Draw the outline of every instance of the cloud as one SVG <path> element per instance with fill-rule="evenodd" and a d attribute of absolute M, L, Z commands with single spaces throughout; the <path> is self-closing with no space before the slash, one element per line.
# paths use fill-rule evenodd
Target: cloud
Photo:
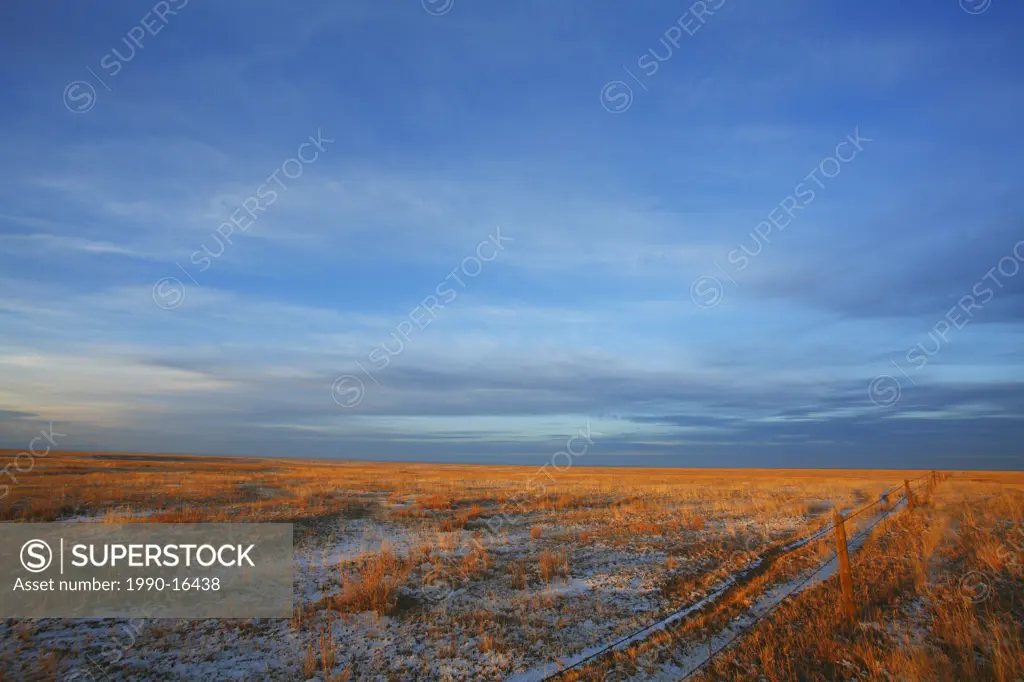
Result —
<path fill-rule="evenodd" d="M 589 419 L 602 434 L 592 460 L 604 463 L 914 465 L 976 454 L 1006 463 L 1020 437 L 1022 276 L 1005 277 L 990 301 L 917 369 L 906 353 L 935 339 L 937 322 L 1022 240 L 1020 141 L 1013 126 L 1024 104 L 1012 7 L 996 22 L 870 3 L 856 12 L 808 1 L 777 7 L 728 3 L 635 90 L 630 111 L 612 116 L 599 103 L 600 88 L 660 40 L 682 12 L 652 3 L 631 9 L 601 0 L 585 16 L 535 0 L 514 4 L 462 5 L 437 18 L 414 5 L 315 2 L 299 11 L 277 3 L 192 3 L 98 94 L 96 109 L 78 116 L 60 105 L 60 84 L 90 75 L 109 42 L 109 27 L 138 21 L 124 9 L 69 9 L 59 26 L 30 5 L 14 9 L 4 27 L 27 58 L 11 78 L 14 107 L 0 112 L 4 124 L 0 228 L 0 441 L 18 448 L 38 422 L 59 421 L 76 448 L 529 462 Z M 799 182 L 857 128 L 874 141 L 726 287 L 720 306 L 703 311 L 689 297 L 692 281 L 717 269 Z M 216 230 L 318 129 L 334 141 L 253 225 L 224 245 Z M 414 312 L 498 228 L 513 241 L 423 327 L 409 325 Z M 347 372 L 362 377 L 367 393 L 357 408 L 342 409 L 332 400 L 331 382 Z M 901 401 L 886 411 L 870 403 L 867 383 L 881 373 L 903 381 Z M 154 302 L 154 283 L 169 276 L 182 280 L 182 305 L 167 311 Z M 192 257 L 203 248 L 224 253 L 201 269 Z M 369 353 L 402 347 L 383 369 Z M 227 22 L 237 29 L 212 41 L 206 28 Z"/>

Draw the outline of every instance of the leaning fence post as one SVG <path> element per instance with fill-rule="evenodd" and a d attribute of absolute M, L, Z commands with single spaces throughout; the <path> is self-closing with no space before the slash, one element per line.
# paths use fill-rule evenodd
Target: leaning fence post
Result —
<path fill-rule="evenodd" d="M 911 489 L 909 480 L 905 478 L 905 493 L 907 501 L 909 511 L 914 511 L 915 506 L 914 501 L 913 494 Z"/>
<path fill-rule="evenodd" d="M 846 617 L 852 621 L 856 616 L 856 610 L 854 600 L 852 575 L 850 567 L 847 540 L 843 516 L 838 510 L 833 509 L 833 522 L 842 591 L 842 610 Z"/>

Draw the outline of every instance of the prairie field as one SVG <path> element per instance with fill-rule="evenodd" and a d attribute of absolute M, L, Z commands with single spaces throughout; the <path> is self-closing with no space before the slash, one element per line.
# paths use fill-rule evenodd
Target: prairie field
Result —
<path fill-rule="evenodd" d="M 294 524 L 294 607 L 291 619 L 148 620 L 73 619 L 0 620 L 0 678 L 14 680 L 520 680 L 992 680 L 1008 682 L 1024 679 L 1024 473 L 967 471 L 567 468 L 358 462 L 55 452 L 18 477 L 0 502 L 3 522 L 124 523 L 285 522 Z M 843 513 L 853 581 L 854 615 L 843 615 L 833 511 Z M 904 496 L 904 480 L 912 480 L 912 506 Z"/>
<path fill-rule="evenodd" d="M 682 682 L 1024 682 L 1024 119 L 1024 0 L 745 1 L 193 0 L 98 1 L 0 0 L 0 84 L 0 407 L 0 682 Z"/>

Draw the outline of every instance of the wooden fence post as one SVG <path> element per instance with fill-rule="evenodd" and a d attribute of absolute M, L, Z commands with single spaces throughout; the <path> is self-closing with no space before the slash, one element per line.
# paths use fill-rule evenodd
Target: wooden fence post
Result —
<path fill-rule="evenodd" d="M 847 540 L 843 516 L 838 510 L 833 509 L 833 522 L 842 591 L 842 608 L 844 615 L 852 622 L 856 616 L 856 608 L 854 603 L 852 573 L 850 567 Z"/>
<path fill-rule="evenodd" d="M 909 511 L 914 511 L 914 501 L 913 494 L 911 489 L 909 480 L 905 478 L 905 493 L 907 501 Z"/>

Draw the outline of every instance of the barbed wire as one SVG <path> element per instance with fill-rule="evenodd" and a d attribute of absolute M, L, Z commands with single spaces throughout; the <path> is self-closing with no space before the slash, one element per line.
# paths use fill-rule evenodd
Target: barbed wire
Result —
<path fill-rule="evenodd" d="M 553 680 L 572 670 L 581 666 L 614 650 L 621 645 L 647 632 L 681 614 L 694 609 L 703 602 L 712 601 L 739 582 L 738 578 L 730 581 L 700 599 L 675 610 L 644 627 L 630 633 L 584 658 L 543 678 L 542 682 Z M 685 680 L 694 674 L 712 660 L 715 655 L 726 648 L 743 634 L 750 631 L 757 623 L 785 601 L 835 559 L 834 555 L 818 567 L 780 600 L 710 655 L 707 659 L 681 679 Z M 783 546 L 788 548 L 770 558 L 774 562 L 792 553 L 810 546 L 812 542 L 822 539 L 834 528 L 833 522 L 829 522 L 803 538 L 791 541 Z M 905 484 L 895 486 L 883 494 L 875 501 L 842 518 L 844 522 L 852 519 L 867 510 L 879 504 L 895 491 L 905 487 Z M 897 507 L 893 507 L 877 520 L 847 542 L 851 542 L 862 537 L 879 523 L 896 511 Z M 738 572 L 744 574 L 759 566 L 761 562 Z M 914 483 L 932 475 L 928 473 L 908 482 Z"/>
<path fill-rule="evenodd" d="M 542 682 L 552 680 L 571 670 L 575 669 L 592 660 L 612 651 L 622 644 L 647 632 L 678 615 L 694 608 L 703 601 L 711 601 L 735 585 L 740 579 L 736 579 L 728 582 L 695 602 L 689 603 L 642 628 L 624 636 L 590 655 L 546 677 L 542 678 Z M 826 527 L 816 531 L 804 541 L 799 540 L 793 541 L 789 545 L 800 541 L 799 546 L 793 546 L 772 557 L 773 562 L 789 554 L 809 546 L 813 540 L 821 539 L 832 526 L 830 522 Z M 742 574 L 749 572 L 761 564 L 759 563 L 738 572 Z"/>
<path fill-rule="evenodd" d="M 689 678 L 695 674 L 711 662 L 716 655 L 725 649 L 740 637 L 753 629 L 755 625 L 767 616 L 832 562 L 837 557 L 833 556 L 808 575 L 780 600 L 770 607 L 762 614 L 758 616 L 749 624 L 738 632 L 720 647 L 711 653 L 704 661 L 687 673 L 684 677 L 680 678 L 680 682 Z"/>
<path fill-rule="evenodd" d="M 713 661 L 714 657 L 742 636 L 750 633 L 757 624 L 779 606 L 795 594 L 816 575 L 836 560 L 839 555 L 835 554 L 808 575 L 781 599 L 737 633 L 720 647 L 711 653 L 704 661 L 681 678 L 679 682 L 689 678 Z M 875 521 L 848 540 L 849 545 L 866 535 L 877 525 L 888 518 L 896 511 L 897 506 L 887 511 Z M 858 513 L 878 503 L 873 503 L 857 512 Z M 844 521 L 857 515 L 853 514 L 849 517 L 845 517 Z M 913 480 L 921 480 L 926 475 Z M 905 486 L 897 486 L 894 490 Z"/>
<path fill-rule="evenodd" d="M 905 485 L 897 485 L 884 493 L 874 502 L 844 517 L 844 521 L 854 518 L 865 511 L 879 504 L 895 491 L 905 487 Z M 930 476 L 932 474 L 926 474 L 917 478 L 907 481 L 912 484 Z"/>

